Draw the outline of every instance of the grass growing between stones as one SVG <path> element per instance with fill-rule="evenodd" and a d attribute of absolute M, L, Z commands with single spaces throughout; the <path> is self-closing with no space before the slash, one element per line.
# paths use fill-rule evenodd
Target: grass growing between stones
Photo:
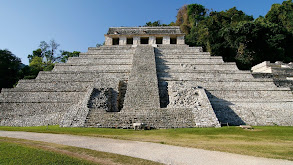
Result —
<path fill-rule="evenodd" d="M 160 163 L 150 161 L 136 158 L 103 152 L 95 151 L 87 149 L 80 148 L 62 145 L 35 141 L 19 139 L 12 138 L 8 138 L 0 137 L 0 164 L 63 164 L 80 164 L 85 165 L 96 164 L 105 165 L 103 164 L 112 165 L 122 164 L 133 165 L 141 164 L 144 165 L 159 165 Z"/>
<path fill-rule="evenodd" d="M 111 138 L 129 140 L 153 142 L 172 145 L 205 149 L 210 150 L 227 152 L 262 157 L 293 160 L 293 127 L 282 127 L 278 126 L 264 127 L 254 127 L 254 130 L 245 130 L 238 127 L 207 128 L 193 128 L 171 129 L 150 130 L 144 131 L 140 131 L 117 129 L 93 128 L 61 128 L 57 126 L 51 126 L 47 127 L 0 127 L 0 130 L 18 131 L 41 132 L 46 133 L 69 134 L 86 136 L 90 136 Z"/>

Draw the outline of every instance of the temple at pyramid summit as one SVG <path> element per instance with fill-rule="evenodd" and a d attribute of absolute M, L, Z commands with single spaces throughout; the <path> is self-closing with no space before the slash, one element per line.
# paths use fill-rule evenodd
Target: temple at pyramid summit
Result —
<path fill-rule="evenodd" d="M 0 126 L 26 126 L 59 125 L 63 127 L 93 127 L 116 128 L 132 128 L 135 123 L 142 123 L 151 128 L 179 128 L 202 127 L 219 127 L 224 124 L 233 125 L 257 125 L 261 126 L 268 125 L 293 126 L 293 95 L 290 88 L 278 87 L 274 84 L 273 79 L 267 78 L 254 78 L 250 71 L 240 71 L 234 62 L 223 62 L 222 57 L 212 56 L 207 52 L 203 52 L 201 47 L 190 47 L 184 43 L 184 36 L 179 27 L 173 26 L 165 27 L 111 27 L 105 35 L 105 45 L 98 47 L 90 47 L 87 52 L 81 53 L 79 57 L 70 57 L 66 63 L 57 63 L 52 71 L 40 71 L 36 79 L 30 80 L 20 80 L 15 88 L 3 89 L 0 94 Z"/>

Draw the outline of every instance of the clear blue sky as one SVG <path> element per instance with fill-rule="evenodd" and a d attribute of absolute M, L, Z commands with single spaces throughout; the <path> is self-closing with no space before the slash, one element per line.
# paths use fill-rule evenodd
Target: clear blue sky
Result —
<path fill-rule="evenodd" d="M 88 47 L 93 47 L 98 43 L 104 43 L 104 35 L 107 31 L 109 27 L 124 26 L 144 26 L 146 22 L 159 20 L 163 23 L 169 23 L 176 20 L 177 9 L 186 4 L 198 3 L 203 5 L 207 8 L 216 11 L 227 10 L 235 6 L 249 15 L 253 15 L 255 19 L 260 15 L 264 16 L 269 10 L 272 4 L 277 3 L 282 3 L 284 0 L 0 0 L 0 49 L 7 49 L 21 59 L 23 63 L 28 64 L 27 55 L 32 53 L 32 51 L 38 48 L 40 41 L 44 41 L 48 42 L 53 39 L 60 44 L 59 50 L 76 51 L 86 52 Z"/>

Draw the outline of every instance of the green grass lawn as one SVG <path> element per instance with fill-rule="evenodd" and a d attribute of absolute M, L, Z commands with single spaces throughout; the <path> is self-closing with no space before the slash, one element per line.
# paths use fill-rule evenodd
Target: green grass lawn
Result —
<path fill-rule="evenodd" d="M 58 126 L 49 126 L 48 128 L 44 126 L 42 127 L 0 127 L 0 130 L 18 131 L 41 132 L 47 133 L 68 134 L 87 136 L 103 137 L 110 138 L 130 140 L 153 142 L 165 144 L 189 147 L 206 149 L 209 150 L 221 151 L 246 155 L 271 158 L 293 160 L 293 127 L 283 127 L 279 126 L 263 127 L 254 127 L 254 130 L 245 130 L 238 127 L 207 128 L 193 128 L 171 129 L 164 129 L 140 131 L 117 129 L 95 128 L 61 128 Z"/>
<path fill-rule="evenodd" d="M 11 142 L 3 141 L 0 140 L 0 164 L 15 164 L 19 165 L 24 164 L 55 164 L 94 164 L 92 163 L 75 158 L 53 152 L 48 151 L 40 149 L 30 147 L 20 144 Z"/>
<path fill-rule="evenodd" d="M 106 164 L 108 165 L 115 164 L 138 165 L 136 164 L 145 165 L 160 165 L 160 163 L 154 162 L 147 160 L 109 153 L 74 147 L 56 144 L 19 139 L 11 138 L 0 137 L 0 164 L 13 164 L 18 165 L 25 164 L 23 165 L 31 164 L 35 165 L 54 164 L 62 165 L 71 164 L 83 165 L 98 164 L 102 165 Z"/>

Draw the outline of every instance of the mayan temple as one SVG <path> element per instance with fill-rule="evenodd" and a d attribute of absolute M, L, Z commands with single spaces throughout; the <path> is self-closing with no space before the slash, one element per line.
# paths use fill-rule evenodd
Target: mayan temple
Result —
<path fill-rule="evenodd" d="M 251 125 L 272 125 L 293 126 L 293 98 L 292 91 L 288 88 L 281 88 L 276 86 L 271 78 L 254 78 L 250 71 L 239 71 L 235 63 L 223 62 L 222 57 L 212 56 L 207 52 L 203 52 L 201 47 L 190 47 L 184 43 L 184 35 L 178 26 L 169 27 L 124 27 L 110 28 L 105 37 L 105 45 L 98 47 L 90 47 L 86 53 L 81 53 L 79 57 L 72 57 L 65 63 L 57 63 L 52 71 L 41 71 L 35 80 L 20 80 L 17 86 L 11 89 L 2 89 L 0 96 L 0 126 L 25 126 L 58 125 L 65 127 L 95 127 L 118 128 L 132 128 L 134 123 L 144 123 L 148 126 L 154 128 L 216 127 L 220 128 L 221 124 L 238 125 L 244 124 Z"/>

